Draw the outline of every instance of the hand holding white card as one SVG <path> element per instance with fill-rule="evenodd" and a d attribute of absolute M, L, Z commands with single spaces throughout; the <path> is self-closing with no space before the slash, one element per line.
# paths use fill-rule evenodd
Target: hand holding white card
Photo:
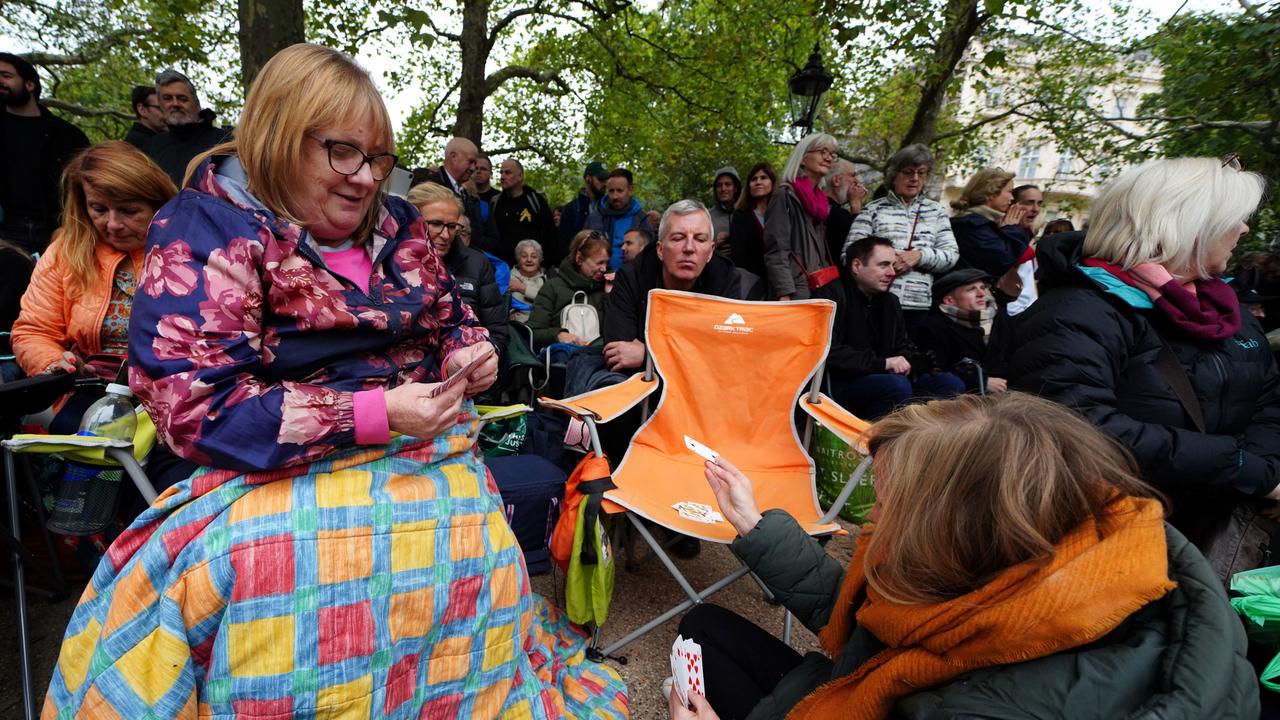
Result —
<path fill-rule="evenodd" d="M 456 371 L 436 387 L 427 394 L 430 399 L 438 396 L 457 384 L 466 382 L 470 374 L 476 370 L 493 352 L 492 346 L 485 352 L 483 352 L 466 365 Z"/>
<path fill-rule="evenodd" d="M 679 635 L 673 645 L 671 660 L 673 679 L 673 686 L 682 702 L 689 707 L 688 697 L 691 691 L 705 696 L 705 686 L 703 678 L 702 651 L 700 644 Z"/>
<path fill-rule="evenodd" d="M 683 438 L 686 448 L 708 461 L 714 462 L 718 459 L 719 454 L 713 450 L 687 435 L 684 435 Z"/>

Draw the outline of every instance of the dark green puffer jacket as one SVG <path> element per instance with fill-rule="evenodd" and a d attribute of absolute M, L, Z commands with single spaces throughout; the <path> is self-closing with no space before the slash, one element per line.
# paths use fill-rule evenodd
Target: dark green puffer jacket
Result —
<path fill-rule="evenodd" d="M 1260 712 L 1258 683 L 1245 657 L 1246 641 L 1241 622 L 1230 607 L 1222 587 L 1202 556 L 1181 534 L 1166 524 L 1170 576 L 1179 585 L 1164 597 L 1138 610 L 1108 635 L 1091 644 L 1032 661 L 983 669 L 899 700 L 892 717 L 916 720 L 939 720 L 943 718 L 1058 718 L 1074 720 L 1133 718 L 1169 720 L 1257 718 Z M 732 549 L 806 626 L 816 633 L 827 623 L 844 576 L 844 565 L 832 558 L 784 511 L 770 510 L 748 535 L 733 542 Z M 752 712 L 749 719 L 783 718 L 801 699 L 822 684 L 850 673 L 885 646 L 868 631 L 858 626 L 835 661 L 815 652 L 807 655 Z"/>

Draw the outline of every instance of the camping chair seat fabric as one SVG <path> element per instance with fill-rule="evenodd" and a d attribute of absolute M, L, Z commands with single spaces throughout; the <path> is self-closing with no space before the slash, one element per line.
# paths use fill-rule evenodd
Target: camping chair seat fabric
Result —
<path fill-rule="evenodd" d="M 627 716 L 626 689 L 613 669 L 585 660 L 587 638 L 531 591 L 519 546 L 505 520 L 502 501 L 474 446 L 475 418 L 430 441 L 399 436 L 387 446 L 355 448 L 308 464 L 255 473 L 204 469 L 169 489 L 113 543 L 71 618 L 46 700 L 43 717 L 248 716 L 283 720 L 294 716 L 526 718 Z"/>
<path fill-rule="evenodd" d="M 720 453 L 752 480 L 759 507 L 785 509 L 812 535 L 835 533 L 840 526 L 823 522 L 815 487 L 813 462 L 803 447 L 795 423 L 796 402 L 827 356 L 835 305 L 822 300 L 781 303 L 738 301 L 656 289 L 650 293 L 645 345 L 665 386 L 655 410 L 636 434 L 613 476 L 617 489 L 605 493 L 607 499 L 682 534 L 722 543 L 730 543 L 737 534 L 727 522 L 703 523 L 681 517 L 672 505 L 686 500 L 718 506 L 703 474 L 703 460 L 684 447 L 685 434 Z"/>

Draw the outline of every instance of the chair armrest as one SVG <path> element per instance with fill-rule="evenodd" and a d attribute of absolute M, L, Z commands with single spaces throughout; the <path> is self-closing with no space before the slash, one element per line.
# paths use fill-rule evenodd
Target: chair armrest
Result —
<path fill-rule="evenodd" d="M 870 423 L 857 417 L 838 404 L 824 393 L 820 393 L 817 402 L 809 402 L 807 395 L 802 397 L 800 403 L 802 409 L 823 426 L 863 454 L 867 453 L 865 432 L 870 427 Z"/>
<path fill-rule="evenodd" d="M 637 373 L 621 383 L 560 400 L 544 397 L 539 398 L 539 403 L 545 407 L 560 410 L 580 419 L 589 418 L 598 423 L 606 423 L 618 417 L 639 403 L 657 389 L 658 383 L 656 376 L 652 380 L 645 381 L 643 373 Z"/>

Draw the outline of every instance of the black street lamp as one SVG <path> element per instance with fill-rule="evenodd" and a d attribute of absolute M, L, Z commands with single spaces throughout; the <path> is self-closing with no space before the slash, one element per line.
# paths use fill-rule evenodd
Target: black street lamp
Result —
<path fill-rule="evenodd" d="M 818 45 L 815 41 L 814 49 L 805 66 L 794 73 L 788 81 L 790 103 L 794 120 L 791 126 L 805 128 L 804 134 L 810 133 L 822 98 L 835 79 L 824 71 Z"/>

